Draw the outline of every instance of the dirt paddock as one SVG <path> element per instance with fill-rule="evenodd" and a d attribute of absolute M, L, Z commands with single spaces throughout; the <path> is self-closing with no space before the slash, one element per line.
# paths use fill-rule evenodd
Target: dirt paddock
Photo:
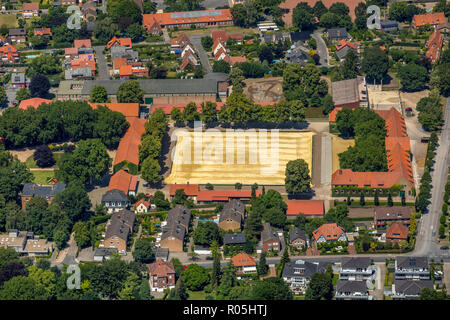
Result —
<path fill-rule="evenodd" d="M 252 99 L 256 102 L 276 102 L 283 99 L 283 95 L 282 84 L 283 80 L 282 77 L 271 77 L 269 78 L 247 79 L 244 81 L 245 85 L 244 89 L 244 93 L 247 97 Z"/>
<path fill-rule="evenodd" d="M 332 170 L 333 174 L 336 170 L 340 169 L 339 159 L 338 154 L 339 154 L 347 150 L 349 146 L 354 146 L 355 142 L 354 143 L 354 139 L 343 139 L 337 136 L 333 135 L 332 138 Z"/>

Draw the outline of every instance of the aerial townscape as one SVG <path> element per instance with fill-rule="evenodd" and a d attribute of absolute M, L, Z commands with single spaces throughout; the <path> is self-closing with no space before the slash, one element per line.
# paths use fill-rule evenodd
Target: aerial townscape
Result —
<path fill-rule="evenodd" d="M 450 149 L 450 51 L 448 42 L 450 2 L 443 0 L 1 0 L 0 23 L 0 300 L 450 300 Z M 377 6 L 381 15 L 374 16 L 369 6 Z"/>

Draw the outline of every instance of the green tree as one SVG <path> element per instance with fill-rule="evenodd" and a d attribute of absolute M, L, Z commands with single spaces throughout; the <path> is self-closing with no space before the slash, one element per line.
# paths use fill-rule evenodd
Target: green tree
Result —
<path fill-rule="evenodd" d="M 329 114 L 334 108 L 334 102 L 331 95 L 329 94 L 327 94 L 322 100 L 322 106 L 321 104 L 322 110 L 322 112 L 325 114 Z"/>
<path fill-rule="evenodd" d="M 183 117 L 182 113 L 179 108 L 175 107 L 171 109 L 170 118 L 174 121 L 178 123 L 183 121 Z"/>
<path fill-rule="evenodd" d="M 117 93 L 117 98 L 118 102 L 123 103 L 143 103 L 144 91 L 140 88 L 139 83 L 138 81 L 134 80 L 129 80 L 121 85 L 118 90 Z"/>
<path fill-rule="evenodd" d="M 257 266 L 257 270 L 258 276 L 263 276 L 267 274 L 269 270 L 269 268 L 266 261 L 266 252 L 262 252 L 260 256 L 259 262 Z"/>
<path fill-rule="evenodd" d="M 183 110 L 183 117 L 184 121 L 189 123 L 195 121 L 199 120 L 200 116 L 198 112 L 197 111 L 197 107 L 195 103 L 193 102 L 189 102 Z"/>
<path fill-rule="evenodd" d="M 136 23 L 142 23 L 142 13 L 138 5 L 134 1 L 130 0 L 113 0 L 107 2 L 107 8 L 108 18 L 103 19 L 105 20 L 111 18 L 112 21 L 118 24 L 121 31 L 125 31 L 131 24 Z"/>
<path fill-rule="evenodd" d="M 108 97 L 107 92 L 105 87 L 96 85 L 92 88 L 90 98 L 90 102 L 97 103 L 104 103 L 108 102 Z"/>
<path fill-rule="evenodd" d="M 326 300 L 331 300 L 333 296 L 333 289 L 332 280 L 328 274 L 322 273 L 314 273 L 312 276 L 307 288 L 305 295 L 305 300 L 321 300 L 322 298 Z"/>
<path fill-rule="evenodd" d="M 375 80 L 376 81 L 380 81 L 386 77 L 389 67 L 389 60 L 386 52 L 382 50 L 378 47 L 373 47 L 365 49 L 363 58 L 362 63 L 362 70 L 371 81 Z"/>
<path fill-rule="evenodd" d="M 213 43 L 213 41 L 211 37 L 209 36 L 205 36 L 201 38 L 201 43 L 203 47 L 206 51 L 210 51 L 212 47 Z"/>
<path fill-rule="evenodd" d="M 130 25 L 129 25 L 126 31 L 126 35 L 131 38 L 133 43 L 135 42 L 139 42 L 145 40 L 146 31 L 145 30 L 139 23 L 134 23 Z"/>
<path fill-rule="evenodd" d="M 379 199 L 378 190 L 379 189 L 375 190 L 374 201 L 374 205 L 377 206 L 379 205 Z"/>
<path fill-rule="evenodd" d="M 405 66 L 400 68 L 399 73 L 398 73 L 402 86 L 405 91 L 419 91 L 424 89 L 427 83 L 428 77 L 428 73 L 426 68 L 418 65 L 414 63 L 410 63 Z"/>
<path fill-rule="evenodd" d="M 309 191 L 311 186 L 311 178 L 309 173 L 309 169 L 308 165 L 305 160 L 301 159 L 296 159 L 298 160 L 289 161 L 286 166 L 285 179 L 285 183 L 286 191 L 291 194 L 301 193 Z"/>
<path fill-rule="evenodd" d="M 196 264 L 190 264 L 184 271 L 182 275 L 182 279 L 185 285 L 189 290 L 196 291 L 200 291 L 208 284 L 210 279 L 209 274 L 207 269 L 203 267 Z"/>
<path fill-rule="evenodd" d="M 28 89 L 24 88 L 22 88 L 18 90 L 16 94 L 16 98 L 15 98 L 18 102 L 19 103 L 23 100 L 30 99 L 31 97 L 31 95 Z M 0 99 L 1 101 L 1 97 Z"/>
<path fill-rule="evenodd" d="M 140 162 L 142 162 L 149 157 L 155 159 L 156 159 L 160 156 L 162 148 L 161 140 L 156 137 L 152 135 L 144 135 L 141 144 L 139 147 L 139 156 Z"/>
<path fill-rule="evenodd" d="M 287 283 L 281 278 L 266 278 L 261 281 L 257 281 L 252 287 L 252 299 L 259 300 L 293 300 L 293 295 Z"/>
<path fill-rule="evenodd" d="M 23 276 L 17 276 L 9 280 L 4 283 L 0 290 L 0 300 L 41 300 L 45 299 L 46 295 L 45 288 L 37 284 L 33 279 Z"/>
<path fill-rule="evenodd" d="M 361 190 L 360 197 L 360 204 L 361 206 L 365 206 L 365 197 L 363 192 Z"/>
<path fill-rule="evenodd" d="M 155 256 L 152 247 L 151 243 L 145 239 L 138 239 L 137 241 L 136 239 L 135 247 L 133 253 L 133 258 L 138 262 L 144 263 L 146 264 L 151 263 L 155 260 Z"/>
<path fill-rule="evenodd" d="M 157 160 L 149 157 L 142 162 L 141 171 L 142 178 L 146 181 L 151 184 L 156 184 L 160 182 L 162 178 L 159 173 L 161 170 L 161 168 Z"/>
<path fill-rule="evenodd" d="M 207 222 L 200 222 L 194 232 L 193 236 L 194 242 L 195 244 L 204 245 L 210 245 L 213 241 L 217 241 L 219 244 L 223 242 L 222 241 L 218 225 L 216 223 L 209 221 L 205 221 Z"/>
<path fill-rule="evenodd" d="M 292 19 L 293 25 L 299 29 L 301 31 L 310 30 L 314 29 L 315 26 L 314 19 L 312 12 L 312 8 L 309 7 L 309 5 L 302 5 L 302 3 L 299 3 L 293 10 Z"/>
<path fill-rule="evenodd" d="M 389 192 L 387 200 L 388 206 L 392 207 L 393 205 L 393 201 L 391 193 Z"/>
<path fill-rule="evenodd" d="M 50 84 L 48 79 L 44 76 L 40 74 L 36 74 L 38 75 L 33 76 L 30 82 L 29 87 L 30 92 L 32 97 L 36 97 L 45 98 L 47 95 L 50 88 Z"/>
<path fill-rule="evenodd" d="M 230 69 L 230 64 L 224 60 L 220 60 L 218 61 L 214 61 L 213 68 L 213 72 L 224 73 L 228 74 L 229 73 L 231 68 Z"/>
<path fill-rule="evenodd" d="M 91 243 L 89 227 L 87 223 L 79 221 L 79 222 L 75 223 L 74 228 L 73 226 L 74 238 L 75 240 L 80 249 L 87 246 Z"/>
<path fill-rule="evenodd" d="M 222 300 L 230 298 L 229 297 L 232 289 L 237 285 L 238 281 L 236 275 L 236 267 L 232 264 L 231 260 L 223 269 L 223 271 L 222 275 L 220 279 L 220 284 L 217 291 L 217 297 Z"/>
<path fill-rule="evenodd" d="M 355 51 L 351 50 L 349 50 L 345 57 L 341 70 L 343 76 L 343 80 L 349 79 L 353 79 L 357 77 L 360 73 L 359 72 L 358 64 L 359 66 L 359 60 L 358 56 Z"/>

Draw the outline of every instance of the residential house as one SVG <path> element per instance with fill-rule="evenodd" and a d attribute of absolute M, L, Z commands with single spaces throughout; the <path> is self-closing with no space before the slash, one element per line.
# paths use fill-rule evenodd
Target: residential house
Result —
<path fill-rule="evenodd" d="M 138 201 L 135 206 L 135 213 L 147 213 L 150 211 L 151 207 L 151 203 L 143 199 L 142 199 Z"/>
<path fill-rule="evenodd" d="M 243 42 L 243 34 L 241 33 L 236 33 L 232 34 L 222 30 L 215 30 L 211 31 L 211 36 L 214 44 L 217 41 L 226 43 L 231 39 L 237 44 L 242 44 Z"/>
<path fill-rule="evenodd" d="M 116 248 L 121 255 L 126 255 L 127 244 L 129 236 L 133 231 L 135 220 L 135 214 L 127 209 L 122 209 L 115 213 L 114 213 L 108 221 L 106 227 L 106 232 L 104 240 L 102 240 L 99 246 L 105 248 Z"/>
<path fill-rule="evenodd" d="M 2 64 L 13 64 L 19 62 L 19 55 L 18 51 L 16 47 L 8 44 L 0 47 L 0 51 L 1 61 Z"/>
<path fill-rule="evenodd" d="M 136 66 L 128 64 L 129 65 L 124 65 L 119 68 L 119 73 L 120 79 L 128 79 L 131 77 L 148 77 L 149 75 L 149 69 L 141 66 L 139 65 Z"/>
<path fill-rule="evenodd" d="M 175 288 L 175 270 L 172 262 L 165 261 L 162 259 L 158 259 L 153 263 L 147 265 L 149 273 L 149 282 L 151 291 L 162 292 L 166 289 L 170 289 Z"/>
<path fill-rule="evenodd" d="M 143 25 L 147 32 L 153 32 L 154 28 L 154 24 L 157 24 L 161 29 L 178 27 L 179 28 L 189 28 L 193 25 L 199 27 L 213 27 L 229 25 L 233 25 L 233 21 L 230 9 L 219 9 L 217 10 L 207 10 L 183 12 L 172 12 L 148 14 L 143 14 Z"/>
<path fill-rule="evenodd" d="M 78 4 L 79 0 L 60 0 L 60 6 L 67 6 L 74 5 Z"/>
<path fill-rule="evenodd" d="M 433 27 L 443 23 L 447 22 L 447 18 L 445 16 L 444 12 L 440 12 L 436 13 L 430 13 L 424 14 L 414 15 L 412 19 L 411 25 L 415 28 L 427 25 Z"/>
<path fill-rule="evenodd" d="M 77 67 L 74 69 L 66 69 L 65 72 L 65 80 L 79 80 L 92 79 L 93 77 L 93 73 L 91 68 L 89 67 Z"/>
<path fill-rule="evenodd" d="M 298 228 L 294 228 L 289 231 L 289 244 L 296 249 L 299 250 L 307 247 L 307 237 L 304 231 Z"/>
<path fill-rule="evenodd" d="M 395 222 L 387 226 L 386 233 L 386 241 L 389 242 L 394 243 L 398 243 L 401 241 L 406 241 L 408 240 L 408 236 L 409 228 L 406 226 L 401 222 Z"/>
<path fill-rule="evenodd" d="M 281 41 L 283 41 L 283 42 L 288 39 L 291 40 L 290 38 L 290 34 L 289 33 L 275 32 L 267 32 L 262 34 L 262 38 L 265 44 L 266 43 L 277 43 Z"/>
<path fill-rule="evenodd" d="M 371 261 L 369 257 L 353 257 L 351 258 L 342 258 L 341 263 L 340 271 L 339 272 L 341 280 L 360 281 L 368 279 L 375 275 L 375 270 L 371 266 Z"/>
<path fill-rule="evenodd" d="M 20 254 L 25 255 L 31 256 L 46 255 L 52 252 L 54 248 L 52 242 L 48 242 L 46 239 L 42 239 L 41 240 L 39 236 L 35 236 L 33 232 L 20 231 L 13 229 L 6 234 L 0 234 L 0 247 L 7 248 L 11 248 Z"/>
<path fill-rule="evenodd" d="M 90 2 L 85 2 L 82 6 L 81 10 L 81 14 L 82 18 L 86 21 L 95 21 L 97 17 L 97 13 L 96 6 L 97 8 L 96 2 L 92 1 L 88 1 Z"/>
<path fill-rule="evenodd" d="M 112 48 L 110 47 L 117 46 L 121 46 L 130 49 L 132 48 L 132 42 L 131 38 L 117 38 L 115 35 L 107 44 L 107 48 L 108 50 Z"/>
<path fill-rule="evenodd" d="M 236 273 L 239 274 L 257 273 L 256 263 L 253 257 L 246 253 L 238 253 L 238 254 L 232 257 L 231 259 L 232 263 L 236 268 Z"/>
<path fill-rule="evenodd" d="M 122 190 L 112 189 L 113 190 L 108 190 L 102 197 L 101 204 L 106 207 L 106 208 L 109 214 L 110 213 L 117 212 L 128 208 L 129 204 L 128 198 L 127 196 Z"/>
<path fill-rule="evenodd" d="M 12 73 L 11 78 L 11 87 L 14 88 L 25 88 L 28 86 L 28 82 L 26 78 L 25 73 Z"/>
<path fill-rule="evenodd" d="M 41 197 L 45 199 L 49 204 L 53 201 L 57 194 L 61 192 L 66 188 L 66 184 L 62 183 L 58 183 L 51 185 L 40 185 L 33 183 L 25 183 L 22 190 L 20 194 L 21 197 L 22 209 L 25 210 L 28 201 L 35 197 Z"/>
<path fill-rule="evenodd" d="M 37 2 L 32 2 L 30 3 L 23 3 L 22 6 L 22 14 L 24 18 L 38 17 L 39 15 L 39 3 Z"/>
<path fill-rule="evenodd" d="M 139 58 L 139 54 L 138 52 L 128 48 L 124 46 L 112 46 L 110 50 L 110 55 L 113 62 L 116 59 L 125 58 L 128 64 L 129 63 L 134 62 L 138 62 Z"/>
<path fill-rule="evenodd" d="M 112 190 L 114 189 L 121 190 L 124 194 L 132 196 L 136 195 L 137 186 L 138 182 L 137 176 L 132 175 L 127 172 L 124 170 L 120 170 L 113 174 L 113 175 L 110 180 L 108 187 L 108 190 Z"/>
<path fill-rule="evenodd" d="M 40 36 L 38 37 L 45 36 L 52 37 L 51 28 L 34 28 L 33 31 L 34 36 Z"/>
<path fill-rule="evenodd" d="M 244 233 L 240 232 L 238 233 L 228 233 L 224 234 L 224 245 L 230 245 L 228 246 L 238 245 L 242 245 L 246 243 L 246 238 Z"/>
<path fill-rule="evenodd" d="M 166 224 L 163 228 L 161 239 L 160 247 L 167 248 L 172 252 L 183 252 L 184 240 L 185 235 L 189 231 L 189 227 L 191 219 L 191 214 L 190 210 L 182 206 L 178 205 L 176 207 L 168 211 L 166 218 Z"/>
<path fill-rule="evenodd" d="M 374 210 L 374 223 L 377 228 L 384 228 L 388 225 L 394 222 L 400 222 L 409 227 L 412 212 L 412 208 L 408 206 L 401 206 L 385 207 L 377 206 Z"/>
<path fill-rule="evenodd" d="M 389 110 L 375 110 L 385 121 L 387 133 L 385 140 L 385 145 L 387 153 L 388 163 L 388 172 L 355 172 L 350 169 L 340 169 L 334 172 L 332 176 L 332 183 L 333 187 L 342 186 L 352 186 L 360 188 L 367 188 L 378 189 L 389 188 L 395 185 L 400 185 L 405 191 L 408 190 L 408 194 L 411 194 L 411 189 L 414 185 L 414 180 L 412 172 L 410 145 L 410 140 L 406 132 L 406 126 L 404 118 L 394 107 Z"/>
<path fill-rule="evenodd" d="M 174 196 L 175 196 L 176 190 L 182 189 L 186 195 L 188 199 L 192 199 L 192 200 L 196 201 L 196 198 L 199 192 L 199 185 L 197 184 L 171 184 L 169 187 L 169 194 L 170 200 L 173 200 Z"/>
<path fill-rule="evenodd" d="M 430 269 L 427 257 L 416 257 L 398 256 L 395 261 L 395 279 L 402 280 L 425 280 L 430 279 Z"/>
<path fill-rule="evenodd" d="M 269 223 L 265 223 L 264 225 L 264 229 L 261 233 L 262 251 L 263 252 L 272 251 L 270 250 L 277 251 L 281 251 L 281 242 L 277 232 L 272 230 L 272 228 Z"/>
<path fill-rule="evenodd" d="M 434 290 L 433 281 L 429 279 L 427 280 L 403 280 L 395 279 L 392 288 L 392 300 L 398 300 L 409 299 L 407 300 L 415 299 L 419 299 L 421 291 L 425 288 L 429 289 Z"/>
<path fill-rule="evenodd" d="M 40 105 L 45 104 L 49 104 L 53 101 L 47 99 L 39 98 L 35 97 L 37 98 L 33 98 L 22 100 L 19 105 L 19 109 L 25 110 L 30 107 L 37 109 Z"/>
<path fill-rule="evenodd" d="M 14 29 L 9 29 L 9 37 L 12 43 L 13 42 L 22 43 L 26 42 L 26 30 L 23 28 L 12 28 Z"/>
<path fill-rule="evenodd" d="M 332 82 L 331 88 L 333 100 L 335 107 L 347 107 L 351 109 L 362 107 L 368 107 L 368 94 L 366 82 L 364 77 L 358 76 L 357 78 Z"/>
<path fill-rule="evenodd" d="M 170 49 L 171 53 L 173 53 L 177 54 L 181 53 L 183 49 L 186 45 L 191 44 L 190 39 L 186 34 L 182 32 L 178 37 L 170 40 Z"/>
<path fill-rule="evenodd" d="M 323 217 L 324 213 L 324 200 L 286 200 L 287 208 L 286 214 L 288 218 L 295 218 L 299 214 L 303 214 L 309 218 L 314 218 Z"/>
<path fill-rule="evenodd" d="M 343 280 L 339 279 L 337 283 L 335 295 L 336 300 L 373 300 L 369 293 L 367 288 L 366 281 L 355 281 Z"/>
<path fill-rule="evenodd" d="M 444 36 L 436 29 L 430 36 L 426 44 L 427 49 L 426 53 L 426 57 L 434 64 L 439 58 L 440 56 L 444 38 Z"/>
<path fill-rule="evenodd" d="M 326 242 L 347 241 L 347 238 L 345 233 L 343 229 L 335 223 L 327 223 L 329 224 L 324 224 L 315 230 L 313 232 L 313 236 L 314 238 L 317 243 L 324 242 Z"/>
<path fill-rule="evenodd" d="M 95 248 L 93 257 L 94 261 L 100 261 L 109 260 L 113 254 L 118 252 L 117 248 L 113 247 L 109 248 Z"/>
<path fill-rule="evenodd" d="M 148 34 L 155 36 L 159 36 L 162 32 L 161 26 L 160 26 L 155 17 L 156 16 L 146 17 L 146 22 L 144 26 Z"/>
<path fill-rule="evenodd" d="M 315 262 L 311 262 L 299 259 L 299 260 L 291 261 L 285 264 L 282 273 L 282 277 L 286 282 L 289 286 L 291 290 L 296 294 L 304 294 L 311 278 L 313 274 L 319 272 L 323 273 L 326 269 L 326 265 Z"/>
<path fill-rule="evenodd" d="M 232 199 L 231 201 L 225 204 L 220 215 L 219 222 L 219 226 L 222 230 L 229 231 L 241 230 L 242 225 L 244 220 L 245 210 L 245 205 L 240 201 L 236 199 Z"/>
<path fill-rule="evenodd" d="M 336 50 L 335 52 L 339 60 L 344 60 L 349 51 L 352 50 L 359 55 L 360 51 L 360 43 L 356 42 L 353 43 L 347 40 L 339 40 L 335 45 Z"/>
<path fill-rule="evenodd" d="M 304 31 L 300 31 L 290 32 L 289 35 L 290 39 L 292 43 L 302 42 L 304 43 L 309 40 L 310 40 L 313 33 L 314 32 L 310 30 L 306 30 Z"/>
<path fill-rule="evenodd" d="M 328 38 L 331 42 L 332 41 L 346 40 L 350 38 L 349 34 L 347 32 L 346 28 L 333 28 L 327 30 Z"/>
<path fill-rule="evenodd" d="M 74 48 L 76 48 L 80 54 L 80 49 L 87 48 L 92 48 L 91 41 L 91 39 L 80 39 L 78 40 L 74 40 Z"/>

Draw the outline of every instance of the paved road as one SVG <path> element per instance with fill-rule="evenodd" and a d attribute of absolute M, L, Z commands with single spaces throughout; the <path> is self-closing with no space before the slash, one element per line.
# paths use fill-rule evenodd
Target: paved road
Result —
<path fill-rule="evenodd" d="M 312 37 L 316 40 L 317 44 L 317 53 L 320 57 L 320 61 L 319 61 L 321 66 L 325 66 L 329 67 L 329 60 L 328 49 L 325 42 L 321 36 L 322 34 L 323 33 L 317 30 L 312 34 Z"/>
<path fill-rule="evenodd" d="M 438 236 L 439 220 L 441 214 L 441 210 L 446 181 L 447 181 L 448 167 L 448 159 L 450 144 L 450 99 L 447 100 L 445 115 L 445 122 L 439 141 L 439 146 L 437 149 L 435 159 L 434 170 L 432 173 L 432 188 L 431 193 L 432 195 L 431 202 L 428 213 L 423 215 L 421 226 L 417 238 L 416 248 L 414 254 L 417 255 L 428 255 L 435 254 L 440 252 L 439 246 L 436 241 Z"/>
<path fill-rule="evenodd" d="M 98 75 L 97 79 L 100 80 L 110 80 L 110 76 L 108 70 L 106 58 L 104 54 L 103 55 L 104 46 L 95 46 L 94 49 L 98 67 Z"/>
<path fill-rule="evenodd" d="M 209 63 L 208 56 L 206 52 L 201 44 L 201 39 L 202 37 L 210 35 L 211 34 L 201 34 L 199 35 L 190 35 L 189 37 L 197 52 L 203 67 L 203 68 L 206 72 L 207 73 L 211 73 L 212 71 L 211 65 Z"/>

